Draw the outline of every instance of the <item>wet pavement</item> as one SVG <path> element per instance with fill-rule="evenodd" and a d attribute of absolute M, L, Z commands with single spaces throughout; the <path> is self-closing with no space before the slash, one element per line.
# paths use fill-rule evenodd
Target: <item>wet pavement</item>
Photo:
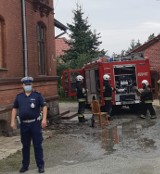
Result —
<path fill-rule="evenodd" d="M 70 120 L 62 120 L 62 124 L 54 124 L 48 127 L 46 131 L 44 131 L 45 135 L 44 148 L 44 153 L 46 165 L 46 174 L 96 174 L 160 174 L 160 127 L 159 129 L 160 121 L 160 116 L 159 118 L 160 111 L 159 107 L 156 107 L 157 119 L 151 120 L 148 115 L 145 120 L 140 119 L 136 114 L 132 113 L 125 107 L 121 113 L 116 113 L 108 126 L 106 126 L 104 121 L 101 129 L 97 119 L 94 128 L 90 127 L 88 121 L 84 124 L 79 124 L 76 117 Z M 18 153 L 10 157 L 0 160 L 0 173 L 4 173 L 8 174 L 11 173 L 16 174 L 20 166 L 21 158 L 21 153 Z M 60 108 L 65 110 L 67 108 L 75 112 L 77 108 L 77 103 L 61 103 Z M 30 169 L 26 174 L 33 174 L 38 173 L 36 167 L 33 157 L 32 157 Z M 20 141 L 18 141 L 18 137 L 9 137 L 12 142 L 11 148 L 19 147 L 20 151 Z M 92 116 L 88 110 L 85 115 L 88 119 Z M 3 136 L 0 146 L 7 140 Z"/>

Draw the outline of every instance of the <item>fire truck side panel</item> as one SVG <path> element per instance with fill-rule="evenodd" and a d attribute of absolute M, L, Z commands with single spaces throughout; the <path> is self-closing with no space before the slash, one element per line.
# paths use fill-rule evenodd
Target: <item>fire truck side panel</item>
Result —
<path fill-rule="evenodd" d="M 76 69 L 74 70 L 64 70 L 62 74 L 62 83 L 63 89 L 66 94 L 68 97 L 72 97 L 76 96 L 76 77 L 77 75 L 81 75 L 84 76 L 84 74 L 83 69 Z"/>
<path fill-rule="evenodd" d="M 95 67 L 90 66 L 86 66 L 85 69 L 85 77 L 86 89 L 88 89 L 87 98 L 87 102 L 90 103 L 91 103 L 93 96 L 95 96 L 98 100 L 99 98 L 98 89 L 99 73 L 98 68 L 99 70 L 98 66 L 93 66 Z"/>
<path fill-rule="evenodd" d="M 146 60 L 138 62 L 137 65 L 137 78 L 138 88 L 142 88 L 142 83 L 141 85 L 142 80 L 148 80 L 149 84 L 151 84 L 150 71 L 149 61 L 147 58 Z"/>

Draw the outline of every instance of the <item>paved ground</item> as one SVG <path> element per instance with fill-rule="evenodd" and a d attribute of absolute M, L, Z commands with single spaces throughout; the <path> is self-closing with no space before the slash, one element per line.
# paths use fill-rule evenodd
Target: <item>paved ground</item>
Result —
<path fill-rule="evenodd" d="M 81 163 L 76 163 L 76 160 L 68 160 L 64 163 L 68 163 L 68 165 L 60 165 L 54 166 L 54 168 L 49 167 L 46 171 L 46 174 L 64 174 L 62 173 L 69 174 L 73 174 L 71 173 L 78 174 L 110 174 L 114 173 L 115 174 L 127 174 L 125 173 L 132 174 L 160 174 L 156 172 L 160 170 L 160 162 L 159 153 L 157 150 L 157 156 L 152 156 L 148 151 L 145 159 L 144 157 L 143 159 L 139 156 L 133 164 L 133 156 L 127 156 L 129 155 L 124 156 L 122 150 L 122 154 L 116 155 L 107 156 L 107 158 L 102 158 L 102 159 L 98 156 L 98 160 L 89 161 Z M 13 137 L 0 137 L 0 160 L 3 159 L 21 149 L 20 137 L 19 136 L 15 136 Z M 74 107 L 72 106 L 68 103 L 60 103 L 60 108 L 61 112 L 65 111 L 66 109 L 70 109 L 71 111 L 76 112 L 76 108 L 77 104 L 75 103 L 74 102 Z M 142 139 L 141 145 L 150 146 L 150 144 L 154 144 L 154 142 L 152 142 L 149 138 L 147 141 Z M 48 131 L 44 131 L 44 134 L 45 138 L 50 137 L 51 132 L 47 130 Z M 159 107 L 159 100 L 155 100 L 152 105 Z M 136 131 L 140 129 L 141 129 L 141 125 L 138 123 L 136 123 Z M 37 173 L 37 170 L 31 170 L 26 173 L 31 174 Z M 78 138 L 71 134 L 70 141 L 75 138 L 77 139 Z M 100 156 L 105 152 L 101 152 L 100 147 L 99 149 L 98 155 L 100 155 Z M 58 138 L 63 139 L 67 136 L 61 137 L 59 134 L 59 138 L 57 135 L 57 140 Z M 107 136 L 106 132 L 100 134 L 103 136 Z M 89 130 L 87 134 L 94 134 Z M 117 129 L 121 130 L 121 126 L 118 126 Z M 96 156 L 97 158 L 97 154 L 91 153 L 91 154 Z M 84 156 L 85 159 L 87 154 L 89 155 L 88 152 Z M 91 148 L 94 149 L 98 147 L 96 146 Z M 11 173 L 15 174 L 18 172 L 13 172 Z M 154 134 L 155 128 L 152 131 Z M 134 137 L 134 130 L 132 134 Z M 127 142 L 130 143 L 136 143 L 134 142 Z M 129 149 L 134 151 L 134 149 Z M 124 155 L 127 152 L 125 151 Z M 73 131 L 77 131 L 79 130 L 75 130 Z M 122 131 L 120 131 L 121 135 Z M 85 135 L 83 138 L 85 139 Z M 105 143 L 107 142 L 103 142 L 103 144 Z"/>

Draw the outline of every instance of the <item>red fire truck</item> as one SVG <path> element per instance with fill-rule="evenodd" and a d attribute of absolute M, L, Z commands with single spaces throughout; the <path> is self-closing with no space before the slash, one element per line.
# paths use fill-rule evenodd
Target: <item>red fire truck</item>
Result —
<path fill-rule="evenodd" d="M 80 74 L 84 76 L 85 80 L 85 86 L 88 91 L 87 100 L 88 104 L 91 103 L 92 97 L 95 96 L 101 103 L 103 107 L 104 104 L 103 89 L 103 75 L 105 74 L 109 74 L 111 78 L 110 79 L 110 83 L 112 87 L 116 89 L 113 93 L 113 105 L 116 106 L 124 106 L 122 105 L 128 106 L 131 108 L 135 107 L 140 102 L 140 98 L 136 91 L 136 87 L 137 88 L 139 89 L 143 87 L 141 83 L 143 79 L 148 80 L 149 84 L 151 84 L 150 71 L 149 60 L 147 59 L 138 59 L 134 58 L 130 59 L 124 58 L 123 60 L 121 59 L 117 59 L 113 61 L 109 62 L 101 62 L 95 61 L 91 63 L 86 64 L 82 69 L 76 70 L 67 70 L 63 71 L 62 77 L 63 87 L 64 91 L 67 92 L 68 96 L 76 96 L 76 76 Z"/>

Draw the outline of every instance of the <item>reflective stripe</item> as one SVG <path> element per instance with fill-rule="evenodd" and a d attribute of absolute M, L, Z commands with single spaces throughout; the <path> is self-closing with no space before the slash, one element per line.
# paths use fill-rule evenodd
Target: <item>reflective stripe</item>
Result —
<path fill-rule="evenodd" d="M 78 118 L 79 116 L 80 118 L 85 116 L 81 114 L 78 114 Z"/>
<path fill-rule="evenodd" d="M 145 103 L 152 103 L 152 100 L 147 100 L 145 101 L 143 102 Z"/>
<path fill-rule="evenodd" d="M 112 97 L 104 97 L 104 100 L 112 100 Z"/>
<path fill-rule="evenodd" d="M 82 99 L 78 99 L 78 102 L 85 102 L 87 100 L 84 98 L 80 98 Z"/>
<path fill-rule="evenodd" d="M 31 123 L 36 121 L 36 119 L 31 119 L 33 120 L 24 120 L 21 122 L 26 123 Z"/>

